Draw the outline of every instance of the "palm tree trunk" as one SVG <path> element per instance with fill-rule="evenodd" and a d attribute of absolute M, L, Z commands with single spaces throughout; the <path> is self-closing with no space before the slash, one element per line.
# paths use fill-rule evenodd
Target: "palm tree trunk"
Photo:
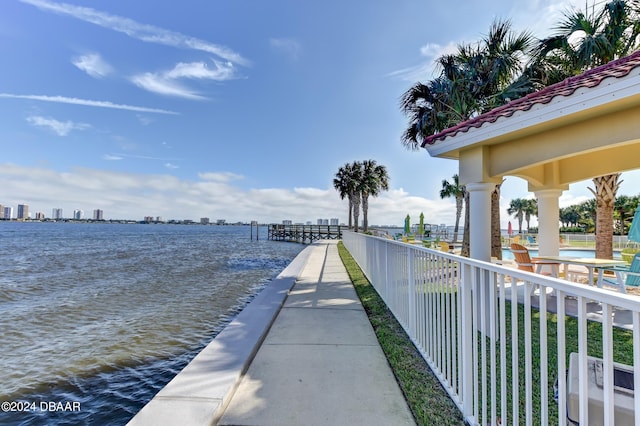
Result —
<path fill-rule="evenodd" d="M 349 196 L 348 201 L 349 201 L 348 206 L 349 211 L 348 212 L 348 229 L 351 229 L 352 227 L 352 219 L 353 205 L 353 201 L 351 196 Z"/>
<path fill-rule="evenodd" d="M 620 173 L 593 178 L 595 190 L 588 188 L 596 197 L 596 258 L 613 259 L 613 213 L 616 194 L 621 182 L 618 181 Z"/>
<path fill-rule="evenodd" d="M 360 205 L 361 201 L 359 192 L 353 196 L 353 206 L 354 232 L 358 232 L 359 221 Z"/>
<path fill-rule="evenodd" d="M 465 213 L 465 217 L 462 248 L 461 251 L 461 255 L 466 257 L 470 257 L 470 235 L 469 230 L 470 226 L 469 203 L 470 205 L 469 197 L 469 193 L 465 191 L 464 199 L 465 207 L 464 209 Z"/>
<path fill-rule="evenodd" d="M 491 195 L 491 256 L 502 260 L 502 246 L 500 224 L 500 210 L 499 201 L 501 184 L 497 184 L 494 189 Z"/>
<path fill-rule="evenodd" d="M 368 194 L 362 194 L 362 202 L 363 222 L 363 232 L 367 232 L 368 228 Z"/>
<path fill-rule="evenodd" d="M 453 243 L 456 243 L 458 238 L 459 225 L 462 213 L 463 204 L 464 198 L 461 194 L 460 196 L 456 196 L 456 217 L 454 231 L 453 239 Z"/>

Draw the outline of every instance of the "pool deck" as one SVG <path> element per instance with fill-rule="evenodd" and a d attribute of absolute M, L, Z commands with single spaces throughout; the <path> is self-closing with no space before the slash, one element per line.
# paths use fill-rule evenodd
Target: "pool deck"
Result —
<path fill-rule="evenodd" d="M 244 309 L 233 321 L 130 421 L 129 425 L 199 425 L 208 424 L 231 425 L 310 425 L 343 424 L 392 425 L 414 425 L 415 421 L 386 359 L 338 253 L 336 240 L 323 240 L 307 246 L 283 272 Z"/>

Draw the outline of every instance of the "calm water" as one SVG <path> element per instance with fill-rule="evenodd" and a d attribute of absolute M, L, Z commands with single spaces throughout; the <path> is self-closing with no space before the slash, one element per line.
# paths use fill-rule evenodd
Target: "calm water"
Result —
<path fill-rule="evenodd" d="M 303 248 L 301 244 L 266 241 L 250 241 L 250 227 L 215 226 L 85 224 L 0 222 L 0 401 L 24 401 L 36 404 L 26 412 L 0 413 L 0 424 L 124 424 L 163 386 L 192 359 L 265 284 L 279 273 Z M 53 412 L 41 409 L 41 402 L 80 403 L 80 412 Z"/>

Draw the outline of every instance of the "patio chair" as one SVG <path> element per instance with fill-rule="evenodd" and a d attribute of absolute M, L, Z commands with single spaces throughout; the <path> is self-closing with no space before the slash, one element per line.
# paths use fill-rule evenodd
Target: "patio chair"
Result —
<path fill-rule="evenodd" d="M 557 270 L 559 266 L 557 262 L 552 262 L 540 260 L 530 257 L 529 250 L 524 246 L 513 242 L 510 246 L 510 251 L 514 254 L 514 259 L 518 267 L 518 269 L 530 272 L 536 272 L 534 266 L 543 265 L 548 265 Z M 546 272 L 542 272 L 542 274 L 547 275 L 551 275 L 551 273 Z"/>
<path fill-rule="evenodd" d="M 439 244 L 439 249 L 442 251 L 451 253 L 453 251 L 451 251 L 449 243 L 444 241 L 440 241 Z"/>
<path fill-rule="evenodd" d="M 609 271 L 622 274 L 623 276 L 623 283 L 625 286 L 636 287 L 640 287 L 640 253 L 636 253 L 631 263 L 628 267 L 620 267 L 602 268 L 605 272 Z M 617 279 L 612 278 L 605 276 L 603 280 L 605 284 L 616 286 L 619 286 L 619 283 Z M 620 289 L 624 292 L 625 289 Z"/>

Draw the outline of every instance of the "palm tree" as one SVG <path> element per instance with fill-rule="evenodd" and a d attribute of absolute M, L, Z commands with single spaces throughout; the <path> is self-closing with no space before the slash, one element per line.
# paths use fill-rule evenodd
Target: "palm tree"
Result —
<path fill-rule="evenodd" d="M 363 219 L 363 230 L 365 233 L 368 229 L 368 202 L 369 196 L 378 196 L 382 190 L 389 190 L 389 177 L 385 166 L 378 165 L 375 160 L 365 160 L 362 164 L 362 172 L 361 181 L 359 185 L 362 203 Z"/>
<path fill-rule="evenodd" d="M 615 199 L 615 195 L 620 185 L 621 181 L 619 181 L 620 173 L 593 178 L 595 189 L 587 188 L 592 192 L 596 198 L 596 258 L 613 259 L 613 215 Z"/>
<path fill-rule="evenodd" d="M 614 0 L 605 4 L 601 10 L 597 11 L 593 8 L 584 12 L 577 10 L 565 13 L 563 20 L 558 24 L 556 34 L 540 42 L 535 60 L 536 66 L 546 71 L 537 73 L 548 77 L 543 84 L 552 84 L 570 76 L 580 74 L 587 70 L 628 55 L 640 47 L 640 8 L 637 1 Z M 619 173 L 593 178 L 596 189 L 591 191 L 596 195 L 597 214 L 596 239 L 596 257 L 612 258 L 613 205 L 618 187 Z"/>
<path fill-rule="evenodd" d="M 354 171 L 355 162 L 351 164 L 347 163 L 339 169 L 334 178 L 333 181 L 334 188 L 338 191 L 341 199 L 348 198 L 348 225 L 350 229 L 354 226 L 352 222 L 354 207 L 354 199 L 357 192 L 357 185 L 358 185 Z"/>
<path fill-rule="evenodd" d="M 533 91 L 533 85 L 527 76 L 522 73 L 525 67 L 525 61 L 533 46 L 533 37 L 527 32 L 512 34 L 510 21 L 496 21 L 492 25 L 487 36 L 477 45 L 460 45 L 456 54 L 443 56 L 437 60 L 441 70 L 440 77 L 425 84 L 419 82 L 402 95 L 400 108 L 410 121 L 400 140 L 407 149 L 418 149 L 425 138 L 470 118 L 475 115 L 483 113 Z M 492 229 L 492 253 L 495 240 L 500 241 L 500 226 L 499 207 L 492 209 L 491 221 Z M 499 193 L 499 185 L 492 196 L 492 204 L 498 202 L 495 197 L 495 193 Z M 469 225 L 465 221 L 465 236 Z M 463 253 L 465 248 L 465 242 L 463 236 Z"/>
<path fill-rule="evenodd" d="M 441 199 L 452 197 L 455 197 L 456 203 L 456 216 L 453 239 L 453 243 L 457 242 L 459 227 L 460 220 L 461 218 L 463 205 L 465 192 L 465 188 L 459 184 L 459 178 L 458 174 L 453 174 L 453 183 L 446 180 L 442 180 L 442 188 L 440 192 Z"/>
<path fill-rule="evenodd" d="M 418 149 L 425 138 L 470 118 L 477 114 L 483 113 L 531 91 L 532 85 L 528 78 L 518 78 L 525 66 L 525 60 L 533 46 L 533 38 L 527 31 L 516 35 L 512 34 L 510 21 L 496 21 L 492 25 L 487 36 L 478 45 L 461 45 L 455 54 L 442 56 L 437 61 L 441 70 L 440 76 L 426 84 L 418 82 L 402 95 L 400 105 L 402 112 L 409 118 L 409 125 L 401 137 L 404 146 L 411 149 Z"/>
<path fill-rule="evenodd" d="M 527 199 L 525 200 L 526 204 L 524 209 L 524 213 L 525 217 L 524 218 L 527 223 L 527 230 L 531 229 L 530 224 L 531 216 L 537 216 L 538 212 L 538 209 L 537 200 L 533 199 Z"/>
<path fill-rule="evenodd" d="M 597 204 L 595 199 L 590 199 L 579 204 L 578 208 L 580 212 L 579 226 L 585 229 L 585 232 L 594 232 L 596 227 L 597 211 Z"/>
<path fill-rule="evenodd" d="M 500 207 L 499 203 L 500 197 L 500 191 L 503 180 L 500 184 L 496 184 L 491 194 L 491 256 L 501 260 L 502 258 L 502 238 L 500 224 Z"/>
<path fill-rule="evenodd" d="M 628 230 L 627 225 L 628 219 L 633 217 L 637 206 L 637 197 L 631 197 L 624 195 L 616 197 L 614 205 L 614 213 L 617 217 L 618 221 L 618 225 L 617 230 L 620 235 L 626 235 Z"/>
<path fill-rule="evenodd" d="M 516 198 L 511 200 L 510 205 L 507 210 L 507 213 L 514 216 L 518 221 L 518 233 L 521 234 L 522 232 L 522 224 L 524 217 L 527 204 L 527 199 Z"/>

